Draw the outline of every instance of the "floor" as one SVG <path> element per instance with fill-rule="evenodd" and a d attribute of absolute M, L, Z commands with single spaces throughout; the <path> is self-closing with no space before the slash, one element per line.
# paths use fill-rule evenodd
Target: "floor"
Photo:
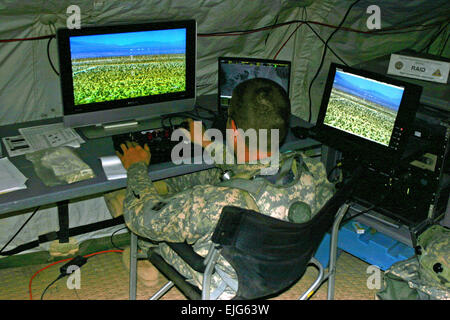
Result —
<path fill-rule="evenodd" d="M 45 293 L 43 300 L 128 300 L 128 286 L 129 274 L 122 262 L 121 253 L 113 252 L 109 252 L 92 256 L 80 270 L 80 289 L 69 289 L 75 282 L 71 279 L 66 277 L 57 281 L 50 286 Z M 59 269 L 65 262 L 58 263 L 47 268 L 51 263 L 38 264 L 0 269 L 0 300 L 30 300 L 30 287 L 32 300 L 41 299 L 42 293 L 49 284 L 56 279 L 60 272 Z M 342 252 L 338 259 L 335 292 L 335 300 L 374 300 L 376 289 L 368 289 L 367 282 L 370 275 L 367 271 L 369 264 L 349 254 Z M 292 300 L 297 299 L 313 280 L 317 273 L 314 268 L 310 268 L 299 282 L 287 291 L 272 299 L 281 300 Z M 138 281 L 137 300 L 145 300 L 165 283 L 162 278 L 159 285 L 152 287 L 148 287 Z M 161 299 L 180 300 L 187 299 L 175 288 L 173 288 Z M 311 300 L 325 300 L 327 293 L 327 282 L 312 296 Z"/>

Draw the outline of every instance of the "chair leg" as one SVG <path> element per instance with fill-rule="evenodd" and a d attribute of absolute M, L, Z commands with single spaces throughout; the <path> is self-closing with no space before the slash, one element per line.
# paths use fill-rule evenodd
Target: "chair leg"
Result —
<path fill-rule="evenodd" d="M 320 285 L 322 284 L 324 277 L 324 270 L 322 265 L 318 260 L 313 257 L 312 257 L 309 263 L 317 267 L 319 271 L 319 274 L 314 282 L 308 289 L 299 299 L 300 300 L 306 300 L 310 298 L 315 292 Z"/>
<path fill-rule="evenodd" d="M 329 270 L 328 273 L 328 289 L 327 300 L 334 300 L 335 278 L 336 268 L 337 252 L 338 234 L 340 225 L 343 218 L 346 214 L 351 204 L 345 203 L 339 209 L 336 216 L 332 229 L 330 244 Z"/>
<path fill-rule="evenodd" d="M 137 235 L 136 235 L 132 232 L 131 231 L 130 248 L 130 266 L 129 287 L 129 300 L 136 300 L 137 284 Z"/>
<path fill-rule="evenodd" d="M 169 281 L 152 296 L 148 299 L 151 300 L 158 300 L 170 290 L 174 285 L 175 284 L 171 281 Z"/>
<path fill-rule="evenodd" d="M 213 244 L 211 244 L 209 254 L 208 252 L 207 259 L 207 263 L 205 271 L 203 274 L 202 291 L 202 300 L 209 300 L 210 298 L 210 289 L 211 277 L 214 270 L 215 265 L 220 255 L 220 250 L 216 249 Z"/>

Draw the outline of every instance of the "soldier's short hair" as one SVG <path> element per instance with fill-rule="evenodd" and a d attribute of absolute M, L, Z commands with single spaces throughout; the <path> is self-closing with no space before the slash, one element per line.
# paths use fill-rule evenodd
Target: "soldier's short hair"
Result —
<path fill-rule="evenodd" d="M 279 129 L 279 144 L 280 146 L 287 134 L 289 123 L 289 119 L 291 112 L 290 100 L 285 90 L 278 84 L 271 80 L 263 78 L 255 78 L 245 81 L 236 86 L 232 94 L 231 103 L 228 116 L 235 121 L 237 127 L 245 131 L 252 128 L 258 132 L 259 129 L 268 129 L 267 144 L 268 150 L 271 150 L 271 129 Z"/>

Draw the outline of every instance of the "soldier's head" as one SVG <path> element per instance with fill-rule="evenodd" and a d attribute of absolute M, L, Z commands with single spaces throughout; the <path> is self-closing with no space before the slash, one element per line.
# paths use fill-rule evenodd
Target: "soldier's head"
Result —
<path fill-rule="evenodd" d="M 278 84 L 272 80 L 261 78 L 254 78 L 241 83 L 233 90 L 230 107 L 228 111 L 228 129 L 241 129 L 245 132 L 249 129 L 254 129 L 258 134 L 261 129 L 267 129 L 267 150 L 271 151 L 271 129 L 278 129 L 279 140 L 278 143 L 281 144 L 287 134 L 291 110 L 289 97 L 284 89 Z M 248 143 L 246 140 L 246 145 L 248 148 Z"/>

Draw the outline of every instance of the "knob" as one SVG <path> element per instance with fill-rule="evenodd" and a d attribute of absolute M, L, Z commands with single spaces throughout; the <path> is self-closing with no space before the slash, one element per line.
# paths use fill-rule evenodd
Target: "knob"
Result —
<path fill-rule="evenodd" d="M 443 271 L 443 267 L 442 267 L 441 263 L 437 263 L 433 265 L 433 269 L 435 273 L 441 273 Z"/>

